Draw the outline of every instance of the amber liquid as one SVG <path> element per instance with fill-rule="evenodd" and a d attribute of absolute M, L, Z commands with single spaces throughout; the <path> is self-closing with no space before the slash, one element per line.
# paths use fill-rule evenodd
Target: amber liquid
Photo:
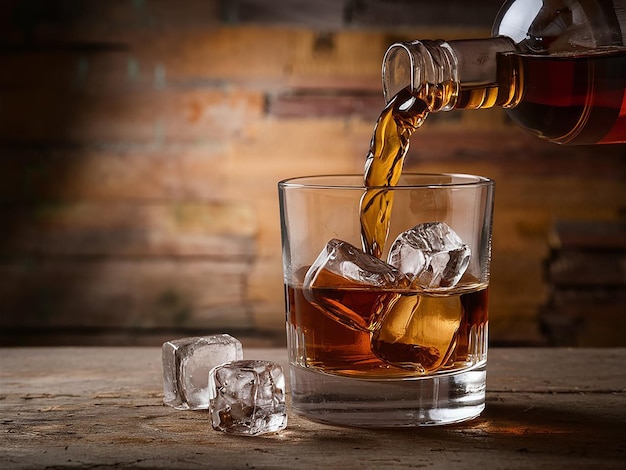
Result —
<path fill-rule="evenodd" d="M 626 143 L 626 48 L 615 48 L 607 51 L 583 55 L 554 55 L 542 56 L 507 54 L 500 57 L 499 67 L 503 70 L 515 70 L 518 75 L 521 94 L 519 104 L 507 111 L 515 122 L 539 136 L 559 143 L 578 144 Z"/>
<path fill-rule="evenodd" d="M 359 312 L 367 323 L 374 305 L 390 302 L 390 296 L 396 297 L 395 301 L 408 301 L 412 304 L 425 299 L 431 303 L 453 304 L 458 311 L 454 313 L 460 317 L 460 321 L 455 327 L 452 339 L 446 349 L 439 351 L 402 341 L 386 342 L 374 333 L 355 329 L 336 321 L 307 300 L 301 286 L 287 286 L 286 290 L 290 343 L 296 346 L 291 348 L 292 360 L 295 364 L 341 375 L 375 378 L 390 378 L 409 377 L 436 372 L 442 373 L 469 367 L 483 361 L 486 355 L 488 289 L 485 285 L 471 284 L 461 284 L 454 289 L 443 293 L 377 290 L 360 287 L 335 289 L 320 289 L 314 295 L 348 306 L 352 311 Z"/>
<path fill-rule="evenodd" d="M 355 283 L 351 287 L 344 278 L 340 287 L 317 285 L 308 291 L 303 290 L 302 283 L 286 286 L 290 359 L 293 364 L 339 375 L 373 378 L 399 378 L 454 371 L 482 363 L 486 360 L 487 316 L 487 285 L 468 276 L 452 289 L 437 289 L 429 291 L 378 289 Z M 382 112 L 376 124 L 365 166 L 364 193 L 360 202 L 361 239 L 364 253 L 381 258 L 387 240 L 393 205 L 393 192 L 388 189 L 396 185 L 400 177 L 411 135 L 422 125 L 429 112 L 428 105 L 405 89 L 398 93 Z"/>

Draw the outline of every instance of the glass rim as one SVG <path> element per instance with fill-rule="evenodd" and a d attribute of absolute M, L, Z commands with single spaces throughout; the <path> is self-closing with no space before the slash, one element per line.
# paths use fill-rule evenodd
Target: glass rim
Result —
<path fill-rule="evenodd" d="M 408 172 L 401 175 L 400 180 L 396 186 L 364 186 L 363 181 L 363 174 L 351 173 L 339 174 L 325 174 L 293 177 L 282 180 L 277 183 L 280 189 L 294 188 L 309 189 L 357 190 L 372 189 L 382 189 L 391 190 L 429 188 L 455 188 L 489 186 L 494 186 L 496 182 L 492 179 L 487 177 L 477 175 L 462 173 L 424 173 Z M 450 177 L 452 180 L 448 182 L 422 181 L 424 182 L 407 183 L 402 180 L 410 177 L 432 178 L 441 177 Z M 324 181 L 331 179 L 344 179 L 343 183 L 333 184 L 327 181 L 323 183 L 318 181 Z M 344 180 L 358 178 L 359 184 L 350 184 Z"/>

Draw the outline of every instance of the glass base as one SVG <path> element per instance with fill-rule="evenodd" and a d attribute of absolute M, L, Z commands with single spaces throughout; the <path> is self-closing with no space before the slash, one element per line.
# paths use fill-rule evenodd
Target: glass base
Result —
<path fill-rule="evenodd" d="M 485 408 L 486 364 L 482 364 L 469 370 L 459 371 L 448 374 L 410 379 L 370 380 L 331 375 L 316 370 L 303 368 L 292 364 L 290 370 L 293 411 L 310 420 L 329 424 L 359 427 L 376 427 L 380 428 L 399 427 L 433 426 L 457 423 L 476 418 Z"/>

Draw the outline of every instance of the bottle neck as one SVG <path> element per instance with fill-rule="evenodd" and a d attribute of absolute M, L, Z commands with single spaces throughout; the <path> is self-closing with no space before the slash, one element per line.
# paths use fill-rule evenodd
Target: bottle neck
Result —
<path fill-rule="evenodd" d="M 417 41 L 397 43 L 390 46 L 383 59 L 383 89 L 386 102 L 390 101 L 400 90 L 409 87 L 414 95 L 426 102 L 431 112 L 450 110 L 454 108 L 476 109 L 496 106 L 511 107 L 516 105 L 519 100 L 519 77 L 514 68 L 515 61 L 500 59 L 505 55 L 516 50 L 514 43 L 505 36 L 485 39 L 448 41 Z"/>

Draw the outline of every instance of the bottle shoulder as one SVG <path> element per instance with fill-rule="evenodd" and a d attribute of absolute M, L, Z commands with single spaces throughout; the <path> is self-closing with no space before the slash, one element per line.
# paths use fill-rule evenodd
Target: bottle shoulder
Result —
<path fill-rule="evenodd" d="M 508 0 L 503 6 L 496 17 L 492 30 L 493 36 L 505 36 L 511 38 L 516 44 L 520 52 L 543 54 L 550 54 L 568 51 L 592 50 L 601 47 L 626 45 L 626 0 Z"/>

